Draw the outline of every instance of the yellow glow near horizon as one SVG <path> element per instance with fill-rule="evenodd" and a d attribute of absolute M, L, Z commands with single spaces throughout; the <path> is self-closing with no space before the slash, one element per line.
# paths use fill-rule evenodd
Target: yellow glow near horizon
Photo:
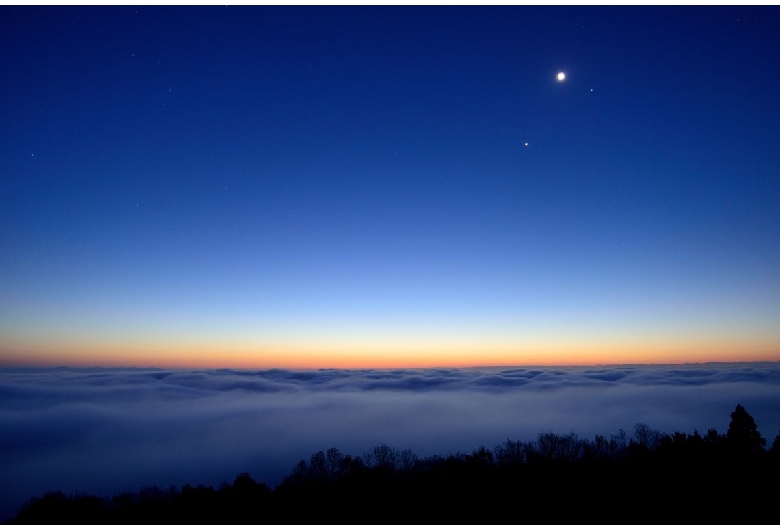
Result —
<path fill-rule="evenodd" d="M 780 361 L 780 342 L 773 338 L 755 339 L 721 338 L 709 340 L 672 338 L 632 340 L 623 339 L 579 341 L 574 339 L 513 341 L 462 337 L 458 340 L 427 339 L 407 340 L 345 340 L 322 343 L 315 341 L 249 343 L 245 342 L 189 341 L 40 341 L 18 340 L 0 345 L 0 358 L 5 365 L 131 366 L 170 368 L 224 368 L 247 369 L 278 368 L 301 369 L 334 368 L 402 368 L 543 365 L 664 364 L 712 362 Z"/>

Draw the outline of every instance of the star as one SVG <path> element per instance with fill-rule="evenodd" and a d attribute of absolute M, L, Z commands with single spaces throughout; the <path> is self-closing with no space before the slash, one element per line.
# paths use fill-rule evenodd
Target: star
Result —
<path fill-rule="evenodd" d="M 561 71 L 562 72 L 558 72 L 556 77 L 559 82 L 561 82 L 565 80 L 566 79 L 566 75 L 565 73 Z"/>

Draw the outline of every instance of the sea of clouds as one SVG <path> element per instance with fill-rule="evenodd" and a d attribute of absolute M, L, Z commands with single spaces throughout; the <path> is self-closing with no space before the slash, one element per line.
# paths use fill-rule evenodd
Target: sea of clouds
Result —
<path fill-rule="evenodd" d="M 246 371 L 228 370 L 88 369 L 1 368 L 0 380 L 0 521 L 12 516 L 23 502 L 48 490 L 108 495 L 149 486 L 218 485 L 244 471 L 273 487 L 302 459 L 333 446 L 355 457 L 382 443 L 401 449 L 412 449 L 418 456 L 467 452 L 484 445 L 490 449 L 507 439 L 530 441 L 541 432 L 574 433 L 586 438 L 617 433 L 622 428 L 630 435 L 638 422 L 663 432 L 726 431 L 734 406 L 740 402 L 754 418 L 769 445 L 780 429 L 780 363 L 717 363 L 692 365 L 385 370 Z"/>

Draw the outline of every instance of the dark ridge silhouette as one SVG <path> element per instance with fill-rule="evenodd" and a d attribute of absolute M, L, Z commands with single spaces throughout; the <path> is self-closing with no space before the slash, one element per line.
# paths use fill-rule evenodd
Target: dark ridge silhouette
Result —
<path fill-rule="evenodd" d="M 314 453 L 308 460 L 301 460 L 273 491 L 244 472 L 218 489 L 209 486 L 149 488 L 104 499 L 88 495 L 67 496 L 61 492 L 50 492 L 27 502 L 9 524 L 360 524 L 504 523 L 521 524 L 772 524 L 778 522 L 777 501 L 780 496 L 776 478 L 780 469 L 780 432 L 768 452 L 754 421 L 741 405 L 736 406 L 726 435 L 716 431 L 666 434 L 637 423 L 631 437 L 622 430 L 608 438 L 597 434 L 592 441 L 570 434 L 540 433 L 534 442 L 507 441 L 491 449 L 481 447 L 469 453 L 420 458 L 410 451 L 380 445 L 360 456 L 345 455 L 335 448 Z"/>

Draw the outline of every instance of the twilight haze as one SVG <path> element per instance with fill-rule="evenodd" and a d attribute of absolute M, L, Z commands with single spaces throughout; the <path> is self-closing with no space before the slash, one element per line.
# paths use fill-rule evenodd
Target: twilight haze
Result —
<path fill-rule="evenodd" d="M 773 7 L 13 7 L 0 7 L 0 134 L 0 365 L 186 368 L 391 368 L 779 360 L 780 324 L 780 11 Z"/>

